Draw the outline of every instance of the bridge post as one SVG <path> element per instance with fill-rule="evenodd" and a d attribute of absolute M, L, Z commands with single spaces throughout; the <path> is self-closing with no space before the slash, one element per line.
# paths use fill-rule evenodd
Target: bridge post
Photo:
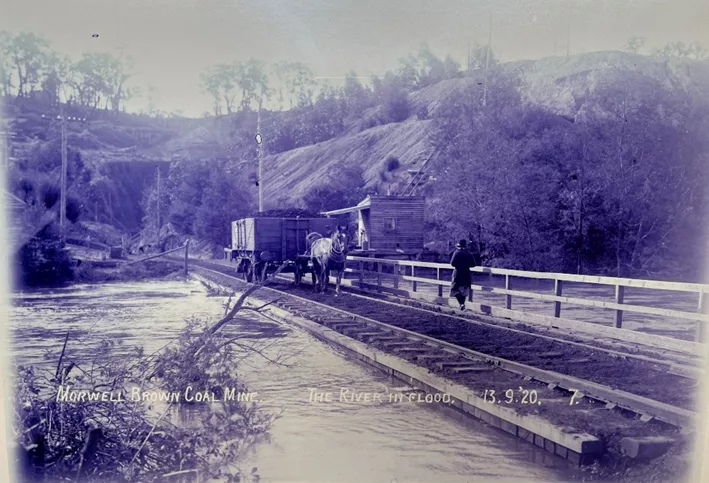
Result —
<path fill-rule="evenodd" d="M 616 285 L 615 300 L 617 304 L 622 304 L 624 297 L 624 285 Z M 619 309 L 616 311 L 616 315 L 615 328 L 621 328 L 622 326 L 623 311 Z"/>
<path fill-rule="evenodd" d="M 443 295 L 443 286 L 439 284 L 437 285 L 438 293 L 438 297 L 442 297 Z M 440 281 L 440 268 L 437 268 L 436 271 L 436 280 L 439 281 Z"/>
<path fill-rule="evenodd" d="M 393 279 L 394 289 L 398 290 L 399 284 L 399 270 L 400 266 L 397 262 L 392 268 L 392 272 L 394 277 Z"/>
<path fill-rule="evenodd" d="M 378 261 L 377 262 L 377 283 L 378 287 L 377 288 L 378 292 L 382 292 L 382 263 Z"/>
<path fill-rule="evenodd" d="M 508 310 L 512 308 L 512 297 L 510 294 L 506 294 L 506 309 L 509 309 Z M 505 288 L 506 290 L 510 290 L 510 277 L 507 273 L 505 276 Z"/>
<path fill-rule="evenodd" d="M 359 288 L 363 290 L 364 282 L 363 277 L 364 265 L 363 261 L 360 260 L 358 263 L 359 279 Z"/>
<path fill-rule="evenodd" d="M 187 277 L 188 273 L 188 260 L 189 242 L 189 238 L 185 243 L 184 263 L 184 268 L 185 274 Z"/>
<path fill-rule="evenodd" d="M 705 317 L 704 320 L 697 321 L 695 340 L 697 342 L 703 343 L 706 342 L 707 336 L 707 328 L 706 324 L 709 323 L 709 318 Z M 697 311 L 702 314 L 709 314 L 709 298 L 703 290 L 699 292 L 698 303 Z"/>
<path fill-rule="evenodd" d="M 554 286 L 554 292 L 555 296 L 562 296 L 562 281 L 558 279 L 555 279 Z M 554 301 L 554 317 L 560 318 L 561 303 L 560 301 Z"/>
<path fill-rule="evenodd" d="M 417 291 L 417 283 L 414 279 L 414 281 L 412 281 L 412 291 L 415 292 Z M 412 264 L 411 268 L 412 270 L 412 277 L 415 277 L 416 275 L 415 269 L 416 269 L 415 265 Z"/>

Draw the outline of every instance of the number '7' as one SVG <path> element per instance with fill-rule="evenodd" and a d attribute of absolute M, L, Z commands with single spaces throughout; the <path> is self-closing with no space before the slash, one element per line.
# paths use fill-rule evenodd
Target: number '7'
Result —
<path fill-rule="evenodd" d="M 573 405 L 574 403 L 574 398 L 578 395 L 579 391 L 580 390 L 573 390 L 573 393 L 570 401 L 570 405 Z"/>

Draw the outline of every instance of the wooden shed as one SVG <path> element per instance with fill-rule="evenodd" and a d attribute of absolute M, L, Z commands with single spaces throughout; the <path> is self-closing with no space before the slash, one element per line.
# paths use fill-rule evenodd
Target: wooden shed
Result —
<path fill-rule="evenodd" d="M 425 198 L 420 196 L 369 196 L 356 206 L 324 212 L 328 216 L 336 216 L 351 213 L 357 213 L 357 249 L 371 254 L 382 255 L 401 253 L 410 254 L 421 252 L 424 246 L 424 220 Z"/>

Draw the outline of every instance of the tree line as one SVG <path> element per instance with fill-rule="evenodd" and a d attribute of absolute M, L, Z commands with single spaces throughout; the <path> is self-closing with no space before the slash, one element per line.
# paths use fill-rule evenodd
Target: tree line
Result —
<path fill-rule="evenodd" d="M 428 214 L 433 239 L 448 240 L 465 233 L 484 264 L 515 269 L 643 277 L 700 278 L 706 250 L 705 221 L 709 215 L 709 141 L 705 135 L 709 126 L 709 101 L 692 92 L 669 88 L 653 78 L 631 72 L 609 77 L 596 88 L 575 101 L 581 107 L 574 119 L 563 118 L 540 107 L 526 104 L 519 95 L 517 78 L 493 70 L 486 76 L 487 94 L 476 84 L 448 98 L 436 119 L 431 142 L 440 153 L 437 182 L 428 187 L 431 204 Z"/>
<path fill-rule="evenodd" d="M 133 97 L 139 94 L 139 90 L 128 85 L 132 69 L 131 58 L 113 55 L 108 53 L 86 52 L 76 61 L 71 60 L 68 56 L 54 51 L 47 40 L 33 33 L 24 32 L 14 35 L 7 32 L 0 32 L 0 79 L 3 96 L 32 97 L 43 95 L 48 103 L 55 104 L 63 97 L 67 102 L 93 109 L 107 109 L 118 111 L 125 108 L 125 103 Z"/>
<path fill-rule="evenodd" d="M 608 82 L 580 101 L 584 108 L 574 123 L 521 101 L 517 79 L 504 74 L 494 53 L 484 45 L 472 48 L 465 69 L 450 56 L 438 57 L 424 44 L 417 52 L 401 59 L 397 67 L 364 83 L 354 72 L 347 73 L 342 87 L 318 83 L 304 64 L 282 62 L 269 66 L 255 59 L 215 65 L 201 75 L 203 87 L 213 98 L 213 115 L 230 125 L 223 157 L 175 161 L 164 174 L 161 195 L 161 219 L 179 231 L 224 246 L 229 240 L 230 221 L 255 211 L 254 169 L 253 111 L 269 103 L 261 121 L 268 155 L 332 139 L 357 123 L 361 129 L 409 118 L 432 119 L 436 127 L 430 141 L 439 153 L 438 180 L 428 184 L 430 206 L 428 212 L 431 240 L 449 240 L 465 232 L 486 264 L 528 269 L 597 273 L 652 275 L 670 269 L 687 274 L 687 262 L 702 252 L 699 226 L 706 213 L 706 148 L 699 133 L 706 129 L 707 105 L 685 93 L 671 91 L 649 79 L 630 75 Z M 65 86 L 71 100 L 94 109 L 120 109 L 134 92 L 127 87 L 129 62 L 106 54 L 85 54 L 78 62 L 62 61 L 43 39 L 32 34 L 0 35 L 2 93 L 23 97 Z M 53 130 L 49 144 L 38 144 L 27 160 L 11 173 L 14 191 L 33 204 L 52 206 L 51 179 L 59 167 L 58 133 Z M 302 205 L 314 212 L 352 205 L 366 195 L 362 170 L 357 166 L 347 168 L 346 182 L 315 186 L 303 196 Z M 476 75 L 480 81 L 448 99 L 434 117 L 424 110 L 412 114 L 408 94 L 444 80 Z M 70 147 L 70 163 L 76 163 L 76 179 L 70 174 L 70 186 L 86 184 L 80 199 L 71 202 L 72 221 L 98 204 L 121 204 L 120 198 L 87 178 L 90 169 L 82 165 L 81 154 Z M 142 204 L 145 228 L 156 225 L 157 192 L 154 185 L 146 191 Z M 654 55 L 702 58 L 702 47 L 671 43 Z"/>
<path fill-rule="evenodd" d="M 687 43 L 680 41 L 669 42 L 661 47 L 656 47 L 649 50 L 645 49 L 647 40 L 644 37 L 634 36 L 628 40 L 624 46 L 624 50 L 635 53 L 641 53 L 644 49 L 650 55 L 660 57 L 668 57 L 694 59 L 697 60 L 705 59 L 709 53 L 703 45 L 698 42 Z"/>

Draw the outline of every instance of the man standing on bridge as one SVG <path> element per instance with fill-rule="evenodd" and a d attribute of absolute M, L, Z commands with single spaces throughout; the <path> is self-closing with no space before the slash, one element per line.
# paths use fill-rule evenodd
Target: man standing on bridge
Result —
<path fill-rule="evenodd" d="M 471 283 L 471 273 L 470 268 L 475 266 L 475 260 L 472 254 L 466 249 L 467 241 L 463 239 L 459 241 L 453 254 L 450 263 L 454 268 L 450 293 L 450 297 L 455 297 L 459 304 L 461 310 L 465 310 L 465 299 L 469 296 Z"/>

